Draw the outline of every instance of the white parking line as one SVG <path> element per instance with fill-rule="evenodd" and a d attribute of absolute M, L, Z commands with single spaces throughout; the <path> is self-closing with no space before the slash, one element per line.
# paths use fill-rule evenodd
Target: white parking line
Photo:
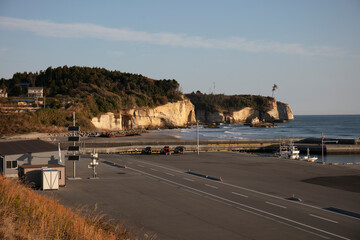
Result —
<path fill-rule="evenodd" d="M 137 166 L 141 167 L 145 167 L 146 166 L 140 165 L 138 164 Z"/>
<path fill-rule="evenodd" d="M 249 197 L 246 195 L 241 194 L 236 192 L 232 192 L 232 194 L 236 195 L 247 198 Z"/>
<path fill-rule="evenodd" d="M 333 220 L 318 216 L 317 215 L 309 214 L 310 216 L 321 219 L 327 221 L 335 223 L 339 223 L 338 222 Z"/>
<path fill-rule="evenodd" d="M 212 185 L 206 184 L 204 185 L 212 188 L 217 189 L 219 188 L 217 187 Z"/>
<path fill-rule="evenodd" d="M 180 188 L 183 190 L 189 192 L 193 194 L 197 194 L 196 195 L 204 197 L 205 196 L 201 194 L 191 190 L 189 190 L 185 188 Z"/>
<path fill-rule="evenodd" d="M 265 202 L 268 204 L 282 208 L 286 209 L 287 207 L 277 204 L 270 202 Z"/>
<path fill-rule="evenodd" d="M 236 206 L 237 208 L 262 217 L 270 219 L 283 224 L 291 226 L 298 229 L 315 235 L 323 238 L 330 239 L 327 237 L 308 230 L 301 228 L 303 227 L 323 233 L 346 240 L 350 240 L 351 239 L 317 228 L 297 221 L 275 214 L 253 207 L 218 196 L 207 192 L 202 191 L 198 189 L 187 186 L 161 177 L 157 176 L 129 167 L 127 168 L 129 169 L 149 176 L 155 178 L 171 183 L 180 187 L 186 188 L 190 190 L 195 191 L 198 193 L 206 195 L 222 201 L 226 204 L 231 204 Z M 298 225 L 299 227 L 288 224 L 282 221 L 286 221 L 290 223 Z M 186 180 L 191 181 L 195 180 L 184 178 Z"/>
<path fill-rule="evenodd" d="M 229 186 L 247 191 L 266 196 L 270 197 L 284 201 L 289 201 L 279 196 L 269 194 L 252 189 L 247 188 L 232 184 L 224 182 L 220 182 L 218 183 L 223 184 Z M 318 206 L 316 206 L 308 204 L 302 202 L 294 201 L 290 201 L 291 203 L 301 205 L 312 208 L 322 211 L 330 212 L 330 213 L 339 215 L 356 219 L 356 220 L 360 220 L 360 218 L 355 218 L 351 216 L 345 215 L 330 211 L 324 209 Z M 147 164 L 165 169 L 183 174 L 185 172 L 170 168 L 156 164 L 145 162 L 137 159 L 133 161 L 136 161 L 141 162 L 145 164 Z M 240 194 L 236 194 L 234 191 L 233 194 L 245 197 L 249 197 L 248 196 Z M 141 165 L 141 167 L 145 167 L 143 166 Z"/>
<path fill-rule="evenodd" d="M 156 169 L 150 168 L 150 170 L 155 171 L 159 171 Z"/>
<path fill-rule="evenodd" d="M 187 178 L 182 178 L 188 181 L 194 182 L 194 180 Z"/>
<path fill-rule="evenodd" d="M 219 184 L 223 184 L 228 186 L 240 189 L 258 194 L 281 200 L 284 201 L 291 202 L 292 204 L 296 204 L 309 207 L 312 208 L 322 211 L 330 212 L 334 214 L 340 214 L 338 213 L 332 212 L 324 209 L 320 207 L 311 205 L 304 203 L 296 201 L 290 201 L 282 197 L 274 195 L 269 194 L 255 190 L 228 183 L 224 182 L 219 182 Z M 360 220 L 359 218 L 355 218 L 356 220 Z M 349 217 L 346 215 L 341 215 L 344 216 Z"/>
<path fill-rule="evenodd" d="M 133 160 L 139 162 L 153 166 L 165 169 L 179 173 L 185 173 L 182 171 L 170 168 L 156 164 L 151 163 L 147 162 L 139 161 L 141 160 L 135 159 L 137 160 Z"/>
<path fill-rule="evenodd" d="M 171 176 L 175 176 L 175 175 L 170 173 L 166 173 L 166 174 Z"/>

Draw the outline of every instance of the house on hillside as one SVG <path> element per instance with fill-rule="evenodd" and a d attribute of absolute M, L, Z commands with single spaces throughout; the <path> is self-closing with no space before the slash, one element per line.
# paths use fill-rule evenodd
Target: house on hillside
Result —
<path fill-rule="evenodd" d="M 43 87 L 29 87 L 28 90 L 28 97 L 37 98 L 42 98 L 43 96 Z"/>
<path fill-rule="evenodd" d="M 5 89 L 0 89 L 0 98 L 7 98 L 8 96 L 8 95 Z"/>
<path fill-rule="evenodd" d="M 0 142 L 0 172 L 3 176 L 8 177 L 18 177 L 18 167 L 28 165 L 41 165 L 45 166 L 51 164 L 58 164 L 59 158 L 64 159 L 64 154 L 59 151 L 58 147 L 50 143 L 44 141 L 38 140 L 23 140 L 21 141 L 14 141 Z"/>
<path fill-rule="evenodd" d="M 35 101 L 34 99 L 12 99 L 11 102 L 17 103 L 18 106 L 27 106 L 32 104 L 36 102 Z"/>

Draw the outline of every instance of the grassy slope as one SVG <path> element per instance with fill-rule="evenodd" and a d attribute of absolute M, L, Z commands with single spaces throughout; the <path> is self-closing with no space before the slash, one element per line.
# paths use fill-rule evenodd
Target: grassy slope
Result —
<path fill-rule="evenodd" d="M 0 175 L 0 239 L 75 239 L 129 239 L 129 233 L 119 226 L 115 227 L 108 223 L 102 221 L 102 217 L 93 213 L 93 217 L 86 218 L 77 213 L 71 211 L 57 202 L 37 194 L 32 190 L 22 185 L 5 178 Z"/>

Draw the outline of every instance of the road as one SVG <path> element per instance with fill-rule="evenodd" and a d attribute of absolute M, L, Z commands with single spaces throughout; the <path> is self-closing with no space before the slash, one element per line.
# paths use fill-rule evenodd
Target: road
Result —
<path fill-rule="evenodd" d="M 348 168 L 341 166 L 330 166 L 230 152 L 220 153 L 209 153 L 177 155 L 99 155 L 101 161 L 98 171 L 100 179 L 96 180 L 86 179 L 92 175 L 86 165 L 91 160 L 84 158 L 78 164 L 78 175 L 84 179 L 75 181 L 68 181 L 67 186 L 59 191 L 45 193 L 59 200 L 66 205 L 73 206 L 80 203 L 91 206 L 95 204 L 110 218 L 120 221 L 125 221 L 125 225 L 143 229 L 150 234 L 156 234 L 158 239 L 360 239 L 360 218 L 329 211 L 325 209 L 331 207 L 356 213 L 360 213 L 360 190 L 347 191 L 337 188 L 312 184 L 302 181 L 316 177 L 337 176 L 359 176 L 359 168 Z M 71 165 L 67 162 L 69 176 L 72 172 Z M 303 201 L 287 200 L 293 196 Z"/>

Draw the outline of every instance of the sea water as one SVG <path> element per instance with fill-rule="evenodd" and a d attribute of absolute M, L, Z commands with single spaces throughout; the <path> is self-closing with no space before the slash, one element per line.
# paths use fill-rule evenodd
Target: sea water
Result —
<path fill-rule="evenodd" d="M 253 128 L 244 125 L 230 124 L 222 124 L 217 128 L 206 128 L 203 126 L 199 126 L 199 139 L 256 139 L 301 138 L 321 138 L 321 134 L 323 133 L 325 138 L 346 139 L 360 139 L 360 115 L 295 115 L 294 120 L 286 123 L 280 123 L 276 126 L 271 128 Z M 160 134 L 173 135 L 177 136 L 181 139 L 186 140 L 191 140 L 196 139 L 196 126 L 189 127 L 191 128 L 155 130 L 154 133 Z M 329 155 L 323 160 L 328 163 L 333 162 L 337 162 L 341 163 L 346 162 L 360 162 L 360 155 Z M 321 156 L 318 156 L 320 160 L 321 162 Z"/>
<path fill-rule="evenodd" d="M 326 138 L 347 139 L 360 139 L 360 115 L 299 115 L 294 117 L 294 120 L 286 123 L 278 123 L 278 126 L 270 128 L 253 128 L 244 125 L 230 124 L 223 124 L 219 125 L 219 128 L 206 128 L 200 124 L 199 128 L 199 135 L 201 139 L 257 139 L 290 138 L 321 138 L 321 133 L 323 133 Z M 154 133 L 162 134 L 175 135 L 182 139 L 187 140 L 196 139 L 196 125 L 189 128 L 177 129 L 155 130 Z"/>

